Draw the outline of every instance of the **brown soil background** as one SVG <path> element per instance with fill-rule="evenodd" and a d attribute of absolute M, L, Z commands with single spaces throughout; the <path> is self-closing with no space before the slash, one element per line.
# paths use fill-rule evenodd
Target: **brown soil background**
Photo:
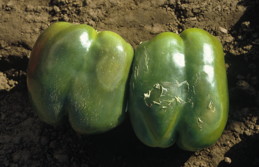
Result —
<path fill-rule="evenodd" d="M 84 0 L 80 1 L 70 0 L 0 0 L 0 167 L 36 166 L 89 167 L 95 166 L 104 167 L 108 166 L 119 167 L 157 167 L 182 166 L 189 167 L 194 166 L 207 167 L 240 166 L 259 167 L 259 86 L 258 82 L 259 48 L 259 0 L 139 0 Z M 146 147 L 137 140 L 127 120 L 119 127 L 105 134 L 90 136 L 81 136 L 77 134 L 67 125 L 60 127 L 51 127 L 40 121 L 29 103 L 26 85 L 26 70 L 30 52 L 36 39 L 40 33 L 54 21 L 65 21 L 88 24 L 99 30 L 109 30 L 117 32 L 135 47 L 142 41 L 150 39 L 160 32 L 168 31 L 179 32 L 190 27 L 202 28 L 217 36 L 221 41 L 224 47 L 229 84 L 230 106 L 229 120 L 226 128 L 222 136 L 215 145 L 197 152 L 184 152 L 175 146 L 167 149 L 158 149 Z"/>

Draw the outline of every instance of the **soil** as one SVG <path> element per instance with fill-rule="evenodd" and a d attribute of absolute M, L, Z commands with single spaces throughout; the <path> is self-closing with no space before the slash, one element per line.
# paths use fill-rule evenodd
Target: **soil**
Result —
<path fill-rule="evenodd" d="M 259 19 L 258 15 L 259 7 L 259 0 L 122 0 L 41 0 L 0 0 L 0 130 L 0 167 L 35 166 L 51 166 L 90 167 L 95 166 L 104 167 L 108 166 L 119 167 L 158 167 L 180 166 L 189 167 L 193 166 L 206 167 L 242 166 L 259 167 L 259 77 L 258 73 L 259 59 Z M 181 150 L 176 146 L 166 149 L 150 148 L 141 144 L 135 136 L 128 120 L 116 129 L 101 135 L 84 136 L 76 134 L 67 124 L 59 127 L 52 127 L 40 121 L 34 111 L 28 98 L 26 83 L 26 71 L 31 49 L 39 34 L 51 24 L 57 21 L 67 21 L 75 23 L 84 23 L 92 26 L 98 30 L 110 30 L 118 33 L 135 47 L 142 41 L 150 39 L 160 32 L 170 31 L 179 33 L 187 28 L 194 27 L 202 28 L 217 36 L 223 44 L 227 69 L 230 100 L 230 106 L 229 119 L 225 131 L 216 144 L 208 148 L 195 152 L 189 152 Z"/>

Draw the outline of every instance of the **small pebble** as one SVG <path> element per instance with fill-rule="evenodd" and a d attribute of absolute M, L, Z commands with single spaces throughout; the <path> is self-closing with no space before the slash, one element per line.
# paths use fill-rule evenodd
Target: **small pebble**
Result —
<path fill-rule="evenodd" d="M 227 34 L 228 32 L 228 30 L 222 27 L 219 27 L 219 30 L 223 33 Z"/>
<path fill-rule="evenodd" d="M 224 158 L 224 162 L 228 163 L 226 164 L 231 164 L 232 160 L 230 159 L 232 158 L 226 157 Z"/>
<path fill-rule="evenodd" d="M 59 13 L 61 11 L 59 7 L 58 6 L 54 6 L 53 9 L 55 12 L 55 13 Z"/>
<path fill-rule="evenodd" d="M 227 42 L 231 42 L 235 39 L 230 35 L 226 37 L 225 40 Z"/>
<path fill-rule="evenodd" d="M 241 23 L 241 27 L 244 29 L 248 29 L 250 26 L 250 22 L 249 21 L 245 21 Z"/>
<path fill-rule="evenodd" d="M 69 18 L 66 14 L 62 16 L 62 19 L 67 22 L 69 21 Z"/>

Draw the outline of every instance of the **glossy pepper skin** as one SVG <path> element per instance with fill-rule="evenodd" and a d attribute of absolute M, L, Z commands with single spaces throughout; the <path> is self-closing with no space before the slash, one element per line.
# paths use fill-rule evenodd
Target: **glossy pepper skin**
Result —
<path fill-rule="evenodd" d="M 29 61 L 27 83 L 29 92 L 34 106 L 40 118 L 47 123 L 54 125 L 60 124 L 67 116 L 73 129 L 79 133 L 88 134 L 105 132 L 115 127 L 122 121 L 125 114 L 125 93 L 126 85 L 133 56 L 133 48 L 127 43 L 116 33 L 108 31 L 99 32 L 87 25 L 77 25 L 64 22 L 59 22 L 53 24 L 41 34 L 34 46 Z"/>
<path fill-rule="evenodd" d="M 138 138 L 145 144 L 149 146 L 167 148 L 176 142 L 180 148 L 191 151 L 199 150 L 212 144 L 221 136 L 227 121 L 228 109 L 228 96 L 226 72 L 222 47 L 218 39 L 202 29 L 191 28 L 186 30 L 179 35 L 169 32 L 165 32 L 158 35 L 149 41 L 141 43 L 136 50 L 132 69 L 133 73 L 130 80 L 130 90 L 129 109 L 131 121 L 135 132 Z"/>

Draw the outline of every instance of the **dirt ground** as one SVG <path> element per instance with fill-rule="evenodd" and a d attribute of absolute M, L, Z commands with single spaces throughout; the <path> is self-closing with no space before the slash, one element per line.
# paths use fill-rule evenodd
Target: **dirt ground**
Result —
<path fill-rule="evenodd" d="M 253 0 L 113 0 L 0 0 L 0 167 L 41 166 L 74 167 L 90 167 L 94 166 L 105 167 L 110 166 L 117 167 L 175 167 L 180 166 L 189 167 L 197 166 L 201 167 L 230 166 L 236 167 L 240 166 L 259 167 L 259 77 L 258 73 L 259 59 L 259 0 Z M 81 136 L 77 134 L 67 125 L 60 127 L 51 127 L 40 121 L 31 106 L 26 86 L 26 71 L 30 52 L 38 35 L 52 23 L 58 21 L 67 21 L 77 23 L 84 23 L 92 26 L 98 30 L 109 30 L 117 32 L 135 47 L 142 41 L 150 39 L 159 33 L 165 31 L 180 32 L 189 27 L 195 27 L 202 28 L 217 36 L 221 41 L 224 47 L 228 78 L 230 99 L 230 110 L 228 124 L 222 136 L 215 145 L 197 152 L 189 152 L 181 150 L 175 146 L 167 149 L 161 149 L 149 148 L 140 143 L 134 134 L 128 120 L 117 128 L 105 134 L 89 136 Z"/>

